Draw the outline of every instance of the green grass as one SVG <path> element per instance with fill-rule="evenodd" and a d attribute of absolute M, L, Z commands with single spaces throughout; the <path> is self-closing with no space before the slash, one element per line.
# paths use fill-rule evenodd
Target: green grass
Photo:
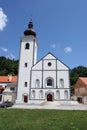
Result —
<path fill-rule="evenodd" d="M 87 130 L 87 111 L 79 111 L 73 110 L 69 111 L 67 110 L 38 110 L 22 109 L 0 109 L 0 130 Z"/>

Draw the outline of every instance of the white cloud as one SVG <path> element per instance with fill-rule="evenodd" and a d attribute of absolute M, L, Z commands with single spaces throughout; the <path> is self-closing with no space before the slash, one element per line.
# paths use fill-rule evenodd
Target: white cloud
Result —
<path fill-rule="evenodd" d="M 56 48 L 56 44 L 51 44 L 51 46 L 50 47 L 55 49 Z"/>
<path fill-rule="evenodd" d="M 65 53 L 69 53 L 72 52 L 72 48 L 68 46 L 64 48 Z"/>
<path fill-rule="evenodd" d="M 3 30 L 7 23 L 8 19 L 7 20 L 7 15 L 4 13 L 2 8 L 0 8 L 0 31 L 4 31 Z"/>
<path fill-rule="evenodd" d="M 7 52 L 9 50 L 7 48 L 3 47 L 0 49 L 4 52 Z"/>
<path fill-rule="evenodd" d="M 14 59 L 15 57 L 16 56 L 11 53 L 10 56 L 11 59 Z"/>

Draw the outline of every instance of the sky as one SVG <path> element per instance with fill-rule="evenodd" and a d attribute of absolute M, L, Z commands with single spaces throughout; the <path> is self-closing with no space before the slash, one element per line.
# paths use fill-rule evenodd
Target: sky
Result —
<path fill-rule="evenodd" d="M 48 52 L 50 52 L 54 55 L 61 61 L 72 69 L 73 68 L 81 65 L 87 67 L 87 57 L 86 59 L 87 53 L 87 0 L 0 0 L 0 56 L 4 56 L 11 59 L 19 59 L 20 39 L 20 38 L 24 36 L 24 32 L 27 28 L 31 17 L 32 16 L 33 25 L 37 35 L 38 45 L 38 51 L 37 55 L 38 57 L 37 59 L 39 60 L 45 56 Z"/>

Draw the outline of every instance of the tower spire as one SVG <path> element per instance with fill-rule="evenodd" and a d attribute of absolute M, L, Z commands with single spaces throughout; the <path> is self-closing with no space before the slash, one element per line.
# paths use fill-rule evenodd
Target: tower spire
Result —
<path fill-rule="evenodd" d="M 32 36 L 36 37 L 36 33 L 33 28 L 32 16 L 31 18 L 30 16 L 30 21 L 28 25 L 28 27 L 24 32 L 25 37 L 27 35 L 34 35 Z"/>

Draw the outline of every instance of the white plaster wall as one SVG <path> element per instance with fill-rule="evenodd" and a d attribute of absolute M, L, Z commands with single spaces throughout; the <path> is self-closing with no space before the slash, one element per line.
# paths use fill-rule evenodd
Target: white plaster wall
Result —
<path fill-rule="evenodd" d="M 36 64 L 32 67 L 32 70 L 42 70 L 42 60 Z"/>
<path fill-rule="evenodd" d="M 60 70 L 69 70 L 69 69 L 65 64 L 58 60 L 57 61 L 57 69 Z"/>
<path fill-rule="evenodd" d="M 69 94 L 70 94 L 68 89 L 36 89 L 31 89 L 31 100 L 35 100 L 33 99 L 41 101 L 40 100 L 48 101 L 47 100 L 47 94 L 51 93 L 52 94 L 53 92 L 53 100 L 59 100 L 57 101 L 61 100 L 70 100 L 70 95 Z M 60 94 L 60 99 L 57 99 L 56 96 L 56 91 L 59 90 Z M 69 98 L 65 99 L 64 91 L 66 91 L 64 90 L 68 91 L 68 97 Z M 43 98 L 40 98 L 40 90 L 44 91 L 43 92 Z M 35 98 L 32 97 L 32 91 L 34 90 L 35 92 Z"/>
<path fill-rule="evenodd" d="M 69 88 L 70 87 L 69 82 L 69 71 L 57 71 L 57 79 L 58 77 L 57 81 L 58 89 L 60 85 L 59 80 L 62 79 L 64 80 L 64 88 Z"/>
<path fill-rule="evenodd" d="M 36 79 L 39 79 L 40 83 L 40 87 L 42 87 L 42 71 L 32 71 L 31 83 L 30 87 L 33 88 L 37 87 L 35 86 L 36 84 Z"/>

